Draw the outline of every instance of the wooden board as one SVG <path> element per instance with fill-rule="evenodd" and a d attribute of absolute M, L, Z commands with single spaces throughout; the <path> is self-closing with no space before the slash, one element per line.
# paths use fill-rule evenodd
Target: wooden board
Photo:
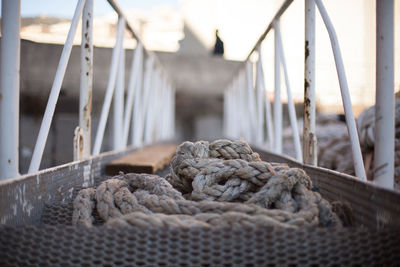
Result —
<path fill-rule="evenodd" d="M 129 154 L 113 161 L 106 165 L 106 173 L 110 175 L 117 175 L 120 171 L 126 173 L 146 173 L 153 174 L 157 171 L 165 167 L 170 161 L 174 155 L 177 149 L 177 145 L 170 144 L 161 145 L 149 146 L 142 149 Z"/>

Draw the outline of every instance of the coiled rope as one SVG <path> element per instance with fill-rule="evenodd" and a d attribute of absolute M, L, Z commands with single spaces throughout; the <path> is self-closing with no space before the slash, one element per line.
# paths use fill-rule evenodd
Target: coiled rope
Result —
<path fill-rule="evenodd" d="M 283 228 L 291 228 L 317 226 L 341 226 L 340 221 L 331 208 L 330 204 L 317 193 L 312 191 L 312 182 L 303 170 L 289 167 L 285 164 L 270 163 L 261 161 L 258 154 L 253 152 L 245 141 L 218 140 L 211 143 L 202 141 L 194 143 L 185 142 L 178 147 L 176 154 L 172 160 L 170 173 L 165 179 L 156 175 L 140 174 L 121 174 L 103 182 L 95 189 L 89 188 L 81 190 L 74 201 L 73 224 L 90 226 L 94 223 L 93 212 L 95 208 L 100 216 L 108 225 L 119 225 L 181 227 L 244 226 L 271 226 Z"/>

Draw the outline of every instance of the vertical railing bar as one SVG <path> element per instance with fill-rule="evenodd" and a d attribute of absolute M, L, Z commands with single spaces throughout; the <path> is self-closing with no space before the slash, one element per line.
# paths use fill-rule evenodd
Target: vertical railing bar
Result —
<path fill-rule="evenodd" d="M 392 190 L 394 186 L 394 173 L 395 117 L 394 90 L 394 0 L 377 0 L 376 3 L 376 94 L 375 117 L 375 135 L 373 181 L 374 183 Z"/>
<path fill-rule="evenodd" d="M 174 88 L 170 86 L 170 96 L 171 100 L 170 109 L 170 134 L 169 132 L 171 138 L 172 137 L 175 135 L 175 88 Z"/>
<path fill-rule="evenodd" d="M 110 69 L 110 74 L 106 91 L 106 93 L 98 126 L 93 151 L 93 155 L 97 155 L 100 153 L 101 147 L 103 140 L 104 132 L 108 116 L 109 110 L 111 103 L 116 81 L 117 71 L 119 59 L 122 42 L 122 36 L 125 29 L 124 26 L 125 25 L 123 17 L 120 17 L 118 21 L 116 42 L 112 53 L 112 57 Z"/>
<path fill-rule="evenodd" d="M 228 89 L 226 87 L 224 91 L 223 102 L 223 131 L 223 136 L 226 137 L 228 132 L 227 127 L 228 120 L 227 119 L 227 109 L 228 103 L 227 105 L 228 97 L 227 93 Z"/>
<path fill-rule="evenodd" d="M 237 116 L 236 115 L 237 109 L 234 109 L 235 105 L 236 97 L 236 79 L 235 79 L 231 86 L 231 92 L 230 96 L 231 100 L 231 104 L 229 112 L 230 122 L 230 137 L 237 138 L 239 137 L 237 133 L 237 125 L 238 125 L 233 118 Z"/>
<path fill-rule="evenodd" d="M 19 176 L 19 153 L 18 149 L 19 145 L 19 101 L 20 87 L 19 83 L 20 59 L 20 14 L 21 4 L 20 0 L 2 0 L 2 16 L 3 16 L 1 28 L 2 35 L 1 42 L 1 76 L 0 99 L 0 123 L 1 127 L 0 132 L 0 180 Z"/>
<path fill-rule="evenodd" d="M 246 99 L 247 101 L 246 95 L 245 76 L 245 72 L 242 70 L 239 77 L 239 99 L 241 109 L 240 112 L 240 120 L 241 124 L 240 129 L 240 137 L 244 137 L 247 141 L 251 138 L 248 115 L 249 109 L 248 110 Z"/>
<path fill-rule="evenodd" d="M 122 143 L 123 147 L 127 146 L 129 131 L 131 120 L 134 99 L 135 95 L 138 95 L 138 88 L 134 88 L 137 87 L 138 79 L 142 79 L 139 75 L 142 71 L 138 68 L 141 68 L 142 52 L 142 46 L 140 42 L 138 42 L 133 54 L 130 72 L 130 77 L 127 91 L 128 90 L 125 108 L 123 126 Z"/>
<path fill-rule="evenodd" d="M 243 138 L 241 137 L 247 138 L 245 128 L 246 128 L 245 121 L 245 105 L 243 104 L 244 98 L 242 91 L 243 86 L 242 85 L 243 76 L 243 72 L 241 71 L 238 76 L 237 85 L 237 100 L 236 98 L 238 109 L 237 113 L 239 122 L 238 129 L 238 138 Z"/>
<path fill-rule="evenodd" d="M 157 109 L 158 111 L 155 115 L 155 119 L 156 119 L 154 127 L 155 127 L 156 138 L 155 141 L 159 141 L 162 135 L 162 130 L 163 122 L 165 117 L 164 112 L 165 114 L 164 99 L 166 99 L 164 92 L 166 88 L 166 80 L 164 72 L 162 75 L 162 82 L 160 88 L 159 87 L 158 105 Z"/>
<path fill-rule="evenodd" d="M 37 141 L 34 150 L 29 168 L 28 173 L 32 173 L 39 170 L 40 164 L 45 146 L 53 116 L 63 80 L 70 55 L 75 34 L 78 23 L 79 17 L 81 16 L 85 2 L 85 0 L 80 0 L 77 4 L 74 15 L 72 20 L 70 29 L 64 46 L 62 52 L 57 70 L 48 101 L 43 119 L 41 125 Z"/>
<path fill-rule="evenodd" d="M 253 143 L 254 142 L 256 141 L 257 137 L 257 124 L 258 126 L 257 118 L 256 101 L 254 96 L 255 92 L 253 84 L 253 71 L 252 64 L 253 64 L 249 59 L 246 64 L 246 83 L 247 81 L 245 92 L 246 90 L 247 96 L 248 109 L 249 117 L 248 115 L 250 134 L 251 137 L 249 141 Z"/>
<path fill-rule="evenodd" d="M 256 78 L 257 98 L 257 123 L 258 121 L 257 130 L 257 144 L 262 145 L 262 144 L 264 140 L 264 131 L 265 127 L 264 126 L 264 103 L 263 92 L 264 94 L 267 92 L 263 91 L 263 86 L 261 83 L 260 70 L 260 66 L 261 58 L 260 49 L 258 49 L 258 59 L 256 67 Z"/>
<path fill-rule="evenodd" d="M 176 96 L 176 89 L 174 86 L 172 89 L 172 107 L 171 118 L 172 116 L 171 123 L 171 136 L 174 136 L 175 134 L 175 116 L 176 116 L 175 112 L 176 102 L 175 104 Z"/>
<path fill-rule="evenodd" d="M 152 142 L 154 142 L 158 140 L 157 134 L 158 136 L 157 130 L 158 118 L 162 117 L 161 116 L 160 112 L 161 100 L 160 94 L 161 96 L 161 90 L 163 86 L 163 80 L 162 73 L 160 73 L 159 76 L 158 83 L 157 87 L 154 88 L 154 107 L 152 108 L 151 125 L 150 131 L 151 135 L 150 140 Z"/>
<path fill-rule="evenodd" d="M 170 127 L 170 113 L 172 112 L 171 109 L 172 100 L 171 93 L 171 89 L 168 82 L 167 86 L 166 84 L 165 96 L 167 100 L 167 104 L 165 112 L 165 121 L 163 126 L 163 130 L 165 128 L 163 131 L 164 138 L 169 139 L 170 139 L 169 129 Z"/>
<path fill-rule="evenodd" d="M 163 112 L 165 113 L 164 118 L 163 125 L 162 130 L 161 128 L 163 134 L 163 138 L 169 138 L 167 134 L 167 133 L 168 117 L 170 112 L 171 106 L 171 100 L 169 96 L 169 83 L 166 79 L 164 89 L 164 97 L 168 100 L 168 104 L 165 108 Z"/>
<path fill-rule="evenodd" d="M 233 110 L 234 100 L 234 86 L 232 83 L 230 90 L 229 96 L 230 94 L 230 104 L 228 112 L 229 122 L 229 132 L 227 133 L 227 137 L 236 137 L 234 138 L 238 137 L 236 136 L 233 122 L 232 118 L 235 114 L 235 110 Z"/>
<path fill-rule="evenodd" d="M 76 138 L 79 145 L 76 149 L 76 154 L 75 156 L 76 160 L 82 160 L 90 157 L 91 151 L 91 139 L 92 117 L 92 98 L 93 76 L 93 0 L 86 0 L 82 16 L 81 62 L 80 84 L 79 117 L 79 126 L 81 130 L 77 130 L 76 134 L 80 134 Z M 79 140 L 81 136 L 83 140 Z"/>
<path fill-rule="evenodd" d="M 278 153 L 282 153 L 282 105 L 281 101 L 280 82 L 281 77 L 280 72 L 280 65 L 279 46 L 276 29 L 274 31 L 274 50 L 275 48 L 274 54 L 275 58 L 274 63 L 274 81 L 275 85 L 274 98 L 274 124 L 275 122 L 274 129 L 275 130 L 274 137 L 275 141 L 274 152 Z M 279 19 L 275 20 L 275 25 L 279 26 Z"/>
<path fill-rule="evenodd" d="M 233 122 L 231 118 L 236 114 L 232 107 L 233 107 L 235 99 L 235 78 L 234 78 L 231 84 L 229 89 L 230 91 L 230 107 L 228 111 L 229 121 L 229 131 L 226 136 L 230 138 L 235 138 L 237 137 L 235 133 L 236 133 L 235 128 Z"/>
<path fill-rule="evenodd" d="M 303 159 L 305 164 L 317 165 L 317 139 L 315 129 L 315 116 L 316 112 L 315 99 L 315 7 L 314 0 L 305 0 L 305 45 L 304 90 L 304 110 L 303 133 Z"/>
<path fill-rule="evenodd" d="M 171 101 L 169 95 L 168 90 L 169 92 L 169 88 L 167 80 L 165 80 L 164 83 L 163 93 L 163 97 L 160 99 L 166 99 L 167 101 L 166 105 L 161 104 L 162 111 L 162 115 L 163 117 L 161 125 L 161 130 L 160 128 L 162 138 L 168 138 L 167 131 L 166 133 L 168 123 L 168 119 Z"/>
<path fill-rule="evenodd" d="M 246 75 L 246 70 L 243 70 L 242 87 L 243 100 L 244 104 L 243 114 L 242 118 L 244 123 L 244 128 L 246 132 L 246 140 L 252 140 L 252 120 L 248 118 L 253 116 L 252 115 L 250 104 L 250 99 L 249 101 L 250 94 L 248 93 L 248 89 L 246 84 L 247 78 L 246 80 L 247 73 Z"/>
<path fill-rule="evenodd" d="M 274 149 L 273 144 L 274 146 L 274 129 L 271 109 L 271 104 L 268 95 L 268 91 L 266 90 L 264 72 L 263 73 L 262 57 L 261 48 L 259 51 L 259 56 L 260 58 L 258 64 L 259 65 L 258 70 L 259 71 L 258 75 L 260 79 L 260 83 L 262 86 L 265 93 L 265 117 L 267 129 L 267 138 L 269 149 L 272 150 Z"/>
<path fill-rule="evenodd" d="M 142 145 L 144 138 L 144 131 L 146 115 L 147 106 L 148 104 L 149 92 L 151 88 L 152 79 L 153 73 L 153 62 L 151 58 L 147 58 L 144 79 L 143 89 L 142 94 L 143 96 L 142 101 L 140 105 L 140 111 L 137 113 L 140 114 L 139 118 L 140 118 L 136 125 L 135 120 L 133 125 L 135 126 L 134 129 L 135 134 L 133 138 L 133 145 L 136 146 Z M 135 105 L 136 107 L 136 103 L 135 101 Z"/>
<path fill-rule="evenodd" d="M 164 75 L 163 80 L 163 85 L 161 89 L 160 98 L 162 102 L 159 106 L 159 112 L 160 112 L 158 116 L 159 117 L 159 121 L 156 125 L 159 139 L 163 139 L 165 135 L 167 117 L 167 113 L 169 108 L 169 101 L 168 96 L 166 92 L 167 88 L 167 81 Z"/>
<path fill-rule="evenodd" d="M 356 126 L 355 119 L 353 115 L 351 100 L 348 87 L 346 75 L 342 58 L 335 30 L 332 24 L 325 8 L 320 0 L 314 0 L 317 6 L 324 22 L 330 38 L 336 66 L 342 98 L 344 108 L 347 127 L 350 138 L 355 170 L 356 176 L 366 181 L 366 177 L 363 160 L 360 147 L 359 139 Z"/>
<path fill-rule="evenodd" d="M 237 138 L 235 126 L 234 120 L 232 119 L 236 114 L 236 110 L 234 109 L 235 93 L 235 83 L 233 82 L 228 89 L 229 97 L 228 117 L 228 131 L 226 135 L 228 137 L 233 138 Z"/>
<path fill-rule="evenodd" d="M 123 122 L 124 104 L 125 70 L 125 50 L 123 47 L 124 33 L 121 37 L 120 53 L 118 62 L 116 82 L 114 95 L 113 114 L 113 150 L 119 150 L 125 147 L 123 143 Z"/>
<path fill-rule="evenodd" d="M 141 131 L 143 118 L 142 120 L 142 109 L 143 91 L 144 89 L 142 85 L 143 83 L 142 79 L 144 78 L 143 75 L 143 55 L 144 57 L 142 45 L 140 51 L 140 59 L 138 65 L 138 77 L 136 81 L 135 88 L 134 103 L 133 110 L 131 136 L 131 145 L 136 146 L 140 145 L 140 141 L 138 140 L 139 132 Z"/>
<path fill-rule="evenodd" d="M 146 112 L 145 129 L 144 140 L 146 144 L 148 144 L 152 142 L 153 136 L 154 117 L 157 104 L 158 104 L 158 99 L 156 96 L 160 83 L 160 73 L 158 69 L 155 69 L 154 82 L 149 91 L 149 96 L 146 103 Z"/>
<path fill-rule="evenodd" d="M 296 158 L 299 162 L 303 162 L 302 155 L 301 146 L 298 128 L 295 107 L 293 101 L 289 80 L 287 68 L 285 58 L 282 39 L 279 26 L 275 25 L 274 29 L 276 30 L 279 45 L 280 59 L 283 69 L 286 87 L 287 89 L 288 105 L 289 117 L 293 133 L 293 139 L 295 147 L 296 157 Z"/>

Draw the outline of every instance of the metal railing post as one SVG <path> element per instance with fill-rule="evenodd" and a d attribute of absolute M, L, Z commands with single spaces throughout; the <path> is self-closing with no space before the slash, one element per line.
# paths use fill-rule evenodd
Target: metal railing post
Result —
<path fill-rule="evenodd" d="M 271 104 L 269 100 L 268 93 L 265 86 L 265 81 L 262 62 L 262 58 L 261 47 L 258 52 L 259 52 L 259 58 L 257 66 L 257 76 L 258 82 L 262 88 L 264 92 L 265 98 L 264 96 L 265 102 L 265 117 L 267 133 L 267 141 L 268 147 L 271 151 L 275 148 L 273 147 L 274 141 L 274 131 L 271 108 Z"/>
<path fill-rule="evenodd" d="M 281 76 L 280 75 L 280 55 L 279 48 L 280 50 L 276 29 L 274 29 L 274 58 L 275 56 L 274 65 L 274 103 L 273 107 L 274 111 L 274 123 L 275 121 L 274 129 L 275 131 L 274 136 L 275 140 L 274 147 L 274 152 L 278 153 L 282 153 L 282 105 L 281 101 L 280 80 Z M 279 27 L 280 24 L 279 19 L 275 19 L 275 27 Z"/>
<path fill-rule="evenodd" d="M 43 153 L 48 135 L 58 98 L 61 88 L 70 55 L 71 53 L 73 41 L 78 23 L 79 17 L 81 16 L 85 2 L 85 0 L 80 0 L 77 4 L 74 15 L 72 20 L 70 29 L 68 33 L 67 39 L 64 45 L 57 70 L 48 101 L 41 125 L 37 140 L 32 157 L 28 172 L 29 173 L 37 172 L 39 169 Z"/>
<path fill-rule="evenodd" d="M 103 104 L 96 135 L 95 142 L 93 150 L 93 155 L 98 155 L 100 152 L 107 120 L 112 99 L 113 93 L 114 92 L 117 73 L 119 59 L 122 42 L 122 36 L 125 29 L 125 19 L 121 16 L 118 21 L 116 42 L 112 54 L 112 59 L 110 69 L 110 74 L 106 91 L 105 99 Z"/>
<path fill-rule="evenodd" d="M 242 137 L 246 139 L 246 140 L 250 140 L 251 136 L 251 132 L 249 116 L 249 111 L 247 99 L 246 94 L 246 80 L 245 82 L 246 76 L 244 69 L 239 75 L 238 86 L 238 99 L 239 105 L 241 108 L 239 116 L 240 116 L 240 137 Z"/>
<path fill-rule="evenodd" d="M 130 124 L 132 120 L 131 117 L 132 117 L 133 103 L 136 96 L 137 99 L 140 88 L 136 87 L 140 79 L 141 81 L 142 58 L 142 46 L 140 42 L 138 42 L 133 55 L 131 66 L 130 77 L 128 87 L 128 93 L 126 103 L 123 126 L 122 143 L 126 148 L 128 139 Z"/>
<path fill-rule="evenodd" d="M 253 84 L 253 64 L 249 59 L 246 63 L 246 87 L 245 89 L 247 97 L 247 103 L 249 115 L 247 119 L 249 120 L 250 130 L 250 138 L 249 142 L 254 143 L 257 139 L 257 124 L 258 126 L 257 118 L 256 101 L 254 96 L 255 92 Z"/>
<path fill-rule="evenodd" d="M 325 25 L 328 32 L 335 60 L 335 63 L 338 76 L 342 99 L 343 104 L 344 108 L 347 127 L 350 139 L 354 163 L 355 172 L 356 176 L 366 181 L 366 177 L 363 160 L 360 147 L 359 139 L 356 126 L 355 119 L 353 114 L 351 100 L 348 87 L 346 75 L 342 58 L 335 30 L 332 24 L 325 8 L 320 0 L 315 0 L 315 4 L 316 4 L 318 8 Z"/>
<path fill-rule="evenodd" d="M 260 76 L 262 71 L 261 68 L 261 55 L 260 50 L 262 49 L 258 49 L 258 55 L 259 57 L 256 66 L 256 79 L 257 101 L 257 140 L 256 138 L 257 144 L 262 144 L 264 140 L 264 99 L 263 95 L 267 94 L 266 93 L 264 89 L 264 87 L 261 83 L 262 80 Z"/>
<path fill-rule="evenodd" d="M 154 79 L 152 85 L 149 89 L 149 94 L 146 102 L 146 111 L 144 135 L 144 141 L 147 145 L 148 144 L 152 142 L 154 137 L 154 122 L 158 103 L 157 92 L 159 89 L 161 82 L 160 72 L 157 68 L 154 71 Z"/>
<path fill-rule="evenodd" d="M 123 124 L 124 104 L 125 70 L 125 51 L 123 45 L 124 36 L 122 33 L 121 40 L 121 46 L 119 59 L 118 64 L 118 70 L 114 95 L 113 110 L 113 150 L 119 150 L 125 147 L 123 143 Z"/>
<path fill-rule="evenodd" d="M 393 190 L 394 184 L 394 145 L 395 123 L 394 112 L 395 108 L 394 103 L 394 0 L 377 0 L 376 5 L 376 94 L 375 119 L 375 137 L 374 160 L 374 183 Z"/>
<path fill-rule="evenodd" d="M 143 90 L 144 90 L 142 85 L 143 83 L 142 79 L 144 79 L 143 74 L 143 58 L 142 47 L 139 45 L 137 49 L 140 49 L 140 59 L 138 65 L 138 73 L 137 80 L 135 86 L 134 104 L 133 111 L 131 137 L 131 145 L 137 146 L 141 144 L 140 134 L 139 133 L 143 131 L 143 110 L 142 112 Z"/>
<path fill-rule="evenodd" d="M 174 137 L 175 133 L 175 101 L 176 93 L 175 88 L 170 85 L 169 88 L 170 100 L 169 121 L 169 130 L 170 128 L 169 135 L 167 135 L 171 138 Z"/>
<path fill-rule="evenodd" d="M 315 129 L 315 117 L 316 113 L 315 98 L 315 5 L 314 0 L 305 0 L 305 45 L 304 90 L 304 112 L 303 135 L 303 162 L 306 164 L 317 165 L 317 141 Z"/>
<path fill-rule="evenodd" d="M 1 43 L 1 69 L 0 73 L 1 77 L 0 96 L 0 180 L 6 179 L 19 176 L 19 155 L 18 151 L 19 147 L 19 95 L 20 91 L 19 84 L 20 56 L 20 10 L 21 4 L 20 0 L 2 0 L 2 21 L 1 30 L 2 34 Z"/>
<path fill-rule="evenodd" d="M 138 103 L 140 102 L 140 109 L 138 106 L 137 118 L 138 119 L 134 120 L 132 125 L 134 134 L 132 137 L 132 142 L 133 146 L 139 146 L 143 144 L 144 136 L 144 130 L 147 113 L 146 111 L 148 104 L 149 99 L 149 95 L 152 85 L 152 80 L 154 79 L 154 75 L 153 62 L 151 58 L 147 58 L 145 66 L 145 70 L 142 93 L 140 101 L 138 98 Z M 135 98 L 135 107 L 136 105 L 136 96 Z M 135 114 L 134 118 L 137 116 Z"/>
<path fill-rule="evenodd" d="M 82 160 L 90 157 L 91 149 L 91 138 L 92 116 L 92 98 L 93 76 L 93 4 L 93 0 L 86 0 L 82 16 L 82 30 L 81 53 L 80 91 L 79 112 L 79 126 L 81 130 L 77 130 L 76 133 L 80 135 L 74 137 L 79 144 L 76 148 L 76 152 L 74 155 L 74 160 Z"/>
<path fill-rule="evenodd" d="M 293 140 L 295 148 L 296 155 L 296 159 L 300 162 L 302 162 L 302 154 L 299 134 L 297 122 L 297 120 L 295 108 L 293 101 L 289 80 L 287 68 L 284 54 L 283 47 L 282 38 L 280 33 L 280 29 L 278 25 L 275 25 L 275 32 L 276 30 L 279 45 L 280 59 L 283 69 L 286 87 L 287 91 L 288 103 L 288 108 L 290 123 L 292 128 L 293 134 Z"/>

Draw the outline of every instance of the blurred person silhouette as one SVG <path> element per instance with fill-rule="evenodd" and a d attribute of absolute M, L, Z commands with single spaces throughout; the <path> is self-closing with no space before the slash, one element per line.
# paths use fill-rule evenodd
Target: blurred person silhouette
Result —
<path fill-rule="evenodd" d="M 218 35 L 218 29 L 216 29 L 215 33 L 216 37 L 215 46 L 214 45 L 213 55 L 215 55 L 222 56 L 224 53 L 224 44 L 223 42 Z"/>

